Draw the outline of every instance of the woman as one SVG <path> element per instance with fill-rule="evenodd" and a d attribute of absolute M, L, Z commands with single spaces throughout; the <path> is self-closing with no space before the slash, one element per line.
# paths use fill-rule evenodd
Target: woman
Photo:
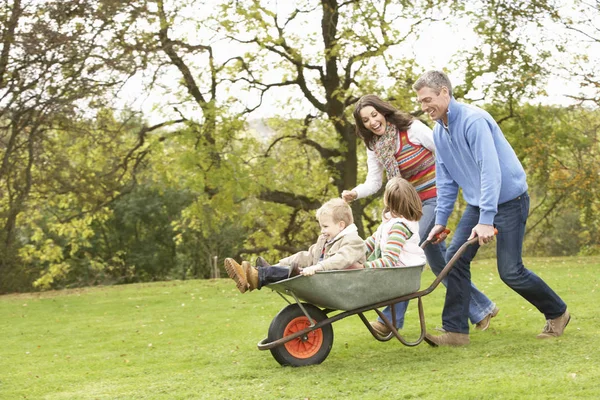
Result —
<path fill-rule="evenodd" d="M 397 176 L 402 176 L 414 186 L 422 202 L 423 215 L 419 223 L 420 244 L 426 239 L 435 221 L 436 196 L 435 175 L 435 148 L 433 140 L 432 130 L 409 114 L 401 112 L 375 95 L 365 95 L 357 102 L 354 113 L 357 135 L 364 141 L 367 148 L 367 160 L 368 172 L 365 182 L 350 190 L 343 191 L 342 198 L 348 202 L 369 196 L 377 192 L 382 187 L 382 173 L 385 169 L 388 179 Z M 472 323 L 476 324 L 476 329 L 484 330 L 489 327 L 490 319 L 498 314 L 499 309 L 491 301 L 471 283 L 469 310 L 469 317 Z M 432 271 L 437 276 L 445 266 L 445 243 L 430 244 L 424 249 L 426 257 Z M 396 324 L 398 329 L 402 328 L 408 302 L 396 303 Z M 388 334 L 390 329 L 379 319 L 370 323 L 378 333 L 384 336 Z M 383 312 L 391 321 L 391 307 L 386 307 Z"/>

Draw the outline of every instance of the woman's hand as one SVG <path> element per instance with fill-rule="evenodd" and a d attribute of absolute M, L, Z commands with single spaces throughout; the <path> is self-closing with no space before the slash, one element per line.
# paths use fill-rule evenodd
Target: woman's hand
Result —
<path fill-rule="evenodd" d="M 346 202 L 350 202 L 355 201 L 358 195 L 356 191 L 354 190 L 344 190 L 341 195 L 342 199 L 346 201 Z"/>

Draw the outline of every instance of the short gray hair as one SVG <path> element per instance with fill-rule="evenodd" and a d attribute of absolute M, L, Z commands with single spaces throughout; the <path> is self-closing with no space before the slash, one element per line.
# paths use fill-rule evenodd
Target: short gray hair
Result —
<path fill-rule="evenodd" d="M 413 85 L 413 90 L 418 91 L 424 87 L 428 87 L 434 90 L 438 95 L 441 91 L 442 87 L 446 87 L 449 91 L 449 95 L 452 96 L 452 85 L 448 77 L 444 72 L 436 70 L 430 70 L 421 75 L 417 81 Z"/>

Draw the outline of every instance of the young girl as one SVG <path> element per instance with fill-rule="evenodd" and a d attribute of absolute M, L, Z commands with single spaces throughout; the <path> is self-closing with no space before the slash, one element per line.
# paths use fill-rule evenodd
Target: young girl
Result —
<path fill-rule="evenodd" d="M 418 222 L 422 215 L 421 201 L 413 185 L 401 177 L 394 177 L 387 182 L 384 195 L 384 210 L 382 214 L 382 222 L 375 233 L 365 241 L 368 249 L 368 257 L 364 267 L 369 268 L 394 267 L 405 267 L 423 265 L 427 262 L 424 252 L 420 247 L 419 226 Z M 385 336 L 391 331 L 381 320 L 371 322 L 371 326 L 380 336 Z M 409 302 L 396 303 L 396 314 L 402 315 L 402 321 Z"/>
<path fill-rule="evenodd" d="M 368 249 L 368 261 L 364 264 L 365 268 L 396 267 L 424 265 L 426 261 L 423 249 L 420 248 L 419 226 L 418 222 L 422 215 L 421 201 L 414 187 L 406 180 L 400 177 L 394 177 L 388 181 L 384 195 L 384 210 L 382 214 L 382 222 L 375 233 L 365 241 Z"/>

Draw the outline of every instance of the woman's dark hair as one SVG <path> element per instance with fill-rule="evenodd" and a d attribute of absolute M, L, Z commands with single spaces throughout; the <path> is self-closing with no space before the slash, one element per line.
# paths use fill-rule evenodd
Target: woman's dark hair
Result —
<path fill-rule="evenodd" d="M 376 95 L 370 94 L 361 97 L 356 104 L 353 114 L 355 120 L 356 130 L 356 134 L 362 139 L 369 150 L 373 150 L 372 146 L 374 143 L 375 135 L 370 130 L 366 128 L 361 118 L 360 111 L 367 106 L 372 106 L 376 111 L 384 116 L 387 122 L 394 124 L 400 132 L 406 131 L 411 125 L 414 119 L 413 116 L 407 113 L 400 111 L 390 104 L 384 101 Z"/>

